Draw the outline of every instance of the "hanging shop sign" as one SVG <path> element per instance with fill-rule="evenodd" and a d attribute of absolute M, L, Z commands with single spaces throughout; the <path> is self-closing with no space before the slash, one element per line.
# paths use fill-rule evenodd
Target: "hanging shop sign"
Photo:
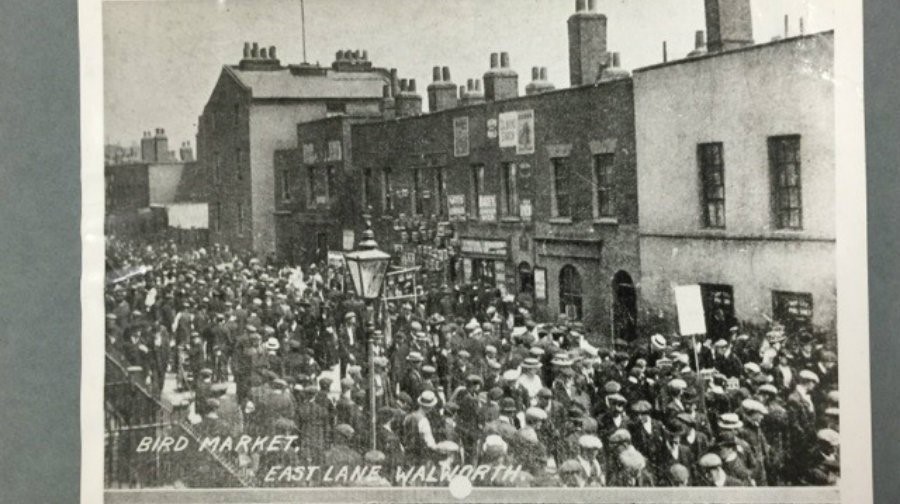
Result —
<path fill-rule="evenodd" d="M 355 239 L 355 232 L 351 229 L 344 229 L 343 232 L 343 241 L 342 239 L 343 250 L 348 251 L 353 250 Z"/>

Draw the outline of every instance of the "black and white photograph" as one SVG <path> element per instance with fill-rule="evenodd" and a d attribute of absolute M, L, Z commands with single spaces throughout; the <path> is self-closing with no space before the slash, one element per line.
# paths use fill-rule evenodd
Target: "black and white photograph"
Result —
<path fill-rule="evenodd" d="M 839 105 L 863 80 L 839 55 L 862 50 L 844 12 L 853 0 L 106 0 L 98 3 L 98 108 L 89 111 L 103 140 L 103 164 L 82 167 L 104 192 L 84 201 L 99 217 L 86 221 L 85 310 L 94 310 L 97 332 L 85 332 L 85 370 L 98 385 L 81 400 L 103 402 L 82 438 L 103 460 L 82 477 L 100 484 L 107 502 L 852 502 L 858 485 L 871 485 L 868 428 L 847 425 L 868 419 L 868 392 L 853 375 L 867 372 L 867 328 L 847 324 L 864 316 L 867 296 L 841 273 L 866 251 L 840 221 L 866 201 L 848 199 L 846 188 L 864 177 L 865 159 L 848 148 L 858 130 Z"/>

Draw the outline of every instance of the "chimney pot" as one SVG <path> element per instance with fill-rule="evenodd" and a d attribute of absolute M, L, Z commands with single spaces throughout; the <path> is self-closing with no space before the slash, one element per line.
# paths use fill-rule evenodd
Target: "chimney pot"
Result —
<path fill-rule="evenodd" d="M 594 12 L 595 10 L 595 0 L 587 0 L 587 10 L 590 12 Z"/>
<path fill-rule="evenodd" d="M 363 50 L 362 53 L 362 58 L 364 61 L 368 61 L 368 54 L 367 50 Z"/>
<path fill-rule="evenodd" d="M 398 70 L 395 68 L 391 68 L 390 73 L 391 95 L 395 97 L 399 94 L 400 88 L 399 90 Z"/>
<path fill-rule="evenodd" d="M 335 54 L 335 60 L 337 61 L 341 61 L 343 58 L 343 52 L 342 50 L 338 50 Z"/>
<path fill-rule="evenodd" d="M 400 92 L 404 92 L 408 90 L 408 79 L 404 78 L 403 78 L 401 79 L 400 80 Z"/>
<path fill-rule="evenodd" d="M 705 32 L 702 30 L 697 30 L 695 33 L 695 49 L 702 49 L 705 44 Z"/>
<path fill-rule="evenodd" d="M 259 46 L 257 42 L 253 42 L 252 44 L 251 53 L 251 57 L 254 58 L 258 58 L 259 56 Z"/>
<path fill-rule="evenodd" d="M 532 68 L 532 81 L 536 81 L 540 79 L 540 71 L 539 67 L 535 66 L 533 67 Z"/>
<path fill-rule="evenodd" d="M 548 81 L 548 74 L 547 67 L 541 67 L 540 70 L 539 75 L 541 80 L 544 81 Z"/>
<path fill-rule="evenodd" d="M 472 91 L 475 89 L 474 84 L 474 79 L 470 78 L 467 81 L 467 89 L 468 91 Z"/>
<path fill-rule="evenodd" d="M 619 68 L 620 66 L 620 53 L 618 52 L 613 52 L 612 55 L 612 67 L 615 68 Z"/>
<path fill-rule="evenodd" d="M 663 63 L 667 62 L 668 61 L 667 54 L 667 42 L 663 40 L 662 47 L 663 59 Z"/>
<path fill-rule="evenodd" d="M 467 89 L 466 86 L 462 85 L 461 85 L 458 87 L 459 91 L 459 98 L 464 98 L 466 94 Z"/>
<path fill-rule="evenodd" d="M 268 59 L 268 52 L 266 47 L 262 47 L 260 50 L 260 55 L 261 59 Z"/>
<path fill-rule="evenodd" d="M 272 59 L 276 59 L 276 45 L 275 47 L 274 45 L 269 47 L 269 57 Z"/>
<path fill-rule="evenodd" d="M 250 57 L 251 51 L 250 47 L 251 47 L 249 42 L 244 42 L 243 54 L 243 58 L 246 59 Z"/>
<path fill-rule="evenodd" d="M 451 82 L 451 76 L 450 69 L 447 65 L 442 68 L 442 73 L 443 81 L 447 82 Z"/>
<path fill-rule="evenodd" d="M 490 58 L 490 67 L 491 69 L 495 69 L 499 67 L 499 54 L 497 53 L 491 53 Z"/>
<path fill-rule="evenodd" d="M 475 91 L 477 92 L 481 90 L 481 79 L 475 79 Z"/>
<path fill-rule="evenodd" d="M 409 79 L 408 86 L 408 88 L 409 92 L 414 93 L 416 92 L 416 83 L 415 79 Z"/>
<path fill-rule="evenodd" d="M 804 19 L 805 18 L 801 17 L 799 19 L 799 34 L 804 36 L 805 32 Z"/>
<path fill-rule="evenodd" d="M 509 62 L 509 54 L 506 52 L 501 52 L 500 56 L 501 68 L 509 68 L 510 63 Z"/>
<path fill-rule="evenodd" d="M 585 0 L 576 0 L 576 12 L 583 12 L 585 9 Z"/>
<path fill-rule="evenodd" d="M 785 14 L 784 19 L 784 36 L 786 39 L 789 35 L 789 15 Z"/>
<path fill-rule="evenodd" d="M 433 82 L 437 82 L 441 81 L 441 68 L 438 66 L 434 66 L 433 69 Z"/>

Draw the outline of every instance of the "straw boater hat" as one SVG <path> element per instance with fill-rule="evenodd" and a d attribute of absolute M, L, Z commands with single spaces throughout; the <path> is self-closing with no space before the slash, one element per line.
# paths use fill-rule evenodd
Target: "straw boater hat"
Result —
<path fill-rule="evenodd" d="M 435 394 L 431 390 L 427 390 L 422 392 L 418 399 L 419 405 L 426 407 L 432 407 L 437 404 L 438 400 Z"/>
<path fill-rule="evenodd" d="M 533 357 L 529 357 L 524 359 L 521 365 L 523 369 L 536 369 L 541 367 L 541 363 L 537 359 Z"/>

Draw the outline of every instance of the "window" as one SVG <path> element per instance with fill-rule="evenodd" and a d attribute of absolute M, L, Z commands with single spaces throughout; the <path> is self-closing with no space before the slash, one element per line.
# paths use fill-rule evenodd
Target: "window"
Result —
<path fill-rule="evenodd" d="M 330 102 L 326 104 L 326 117 L 331 117 L 346 114 L 346 103 L 340 102 Z"/>
<path fill-rule="evenodd" d="M 411 200 L 412 207 L 411 210 L 411 214 L 416 215 L 420 215 L 424 213 L 424 205 L 422 177 L 422 169 L 413 169 L 413 192 Z"/>
<path fill-rule="evenodd" d="M 373 176 L 371 168 L 363 168 L 362 195 L 362 199 L 364 209 L 367 213 L 372 203 L 373 187 Z"/>
<path fill-rule="evenodd" d="M 245 219 L 244 205 L 241 203 L 237 203 L 237 231 L 239 235 L 243 234 L 244 230 L 244 217 Z"/>
<path fill-rule="evenodd" d="M 393 211 L 393 200 L 392 196 L 393 192 L 392 185 L 392 175 L 390 167 L 384 167 L 381 172 L 382 208 L 383 212 L 389 212 Z"/>
<path fill-rule="evenodd" d="M 433 198 L 434 214 L 442 219 L 446 215 L 444 203 L 445 197 L 445 179 L 444 175 L 445 167 L 436 167 L 434 174 L 434 187 Z"/>
<path fill-rule="evenodd" d="M 611 217 L 615 217 L 614 192 L 614 162 L 615 158 L 614 154 L 608 153 L 595 155 L 593 159 L 593 180 L 594 184 L 593 199 L 593 212 L 594 218 Z"/>
<path fill-rule="evenodd" d="M 559 291 L 560 313 L 566 315 L 571 320 L 581 320 L 582 316 L 582 295 L 580 275 L 574 266 L 570 265 L 566 265 L 560 270 Z"/>
<path fill-rule="evenodd" d="M 281 173 L 281 198 L 286 201 L 291 200 L 291 174 L 288 169 L 284 169 Z"/>
<path fill-rule="evenodd" d="M 214 231 L 217 232 L 221 232 L 221 224 L 222 206 L 221 202 L 216 202 L 215 206 L 215 210 Z"/>
<path fill-rule="evenodd" d="M 312 165 L 307 168 L 307 207 L 310 208 L 314 207 L 317 203 L 317 197 L 319 193 L 319 190 L 317 182 L 316 169 Z"/>
<path fill-rule="evenodd" d="M 725 196 L 723 150 L 723 143 L 706 143 L 698 145 L 698 159 L 700 171 L 701 186 L 701 200 L 703 207 L 703 226 L 709 228 L 725 228 Z"/>
<path fill-rule="evenodd" d="M 730 327 L 736 324 L 733 289 L 732 285 L 716 284 L 700 284 L 702 301 L 706 319 L 707 337 L 715 340 L 728 337 Z"/>
<path fill-rule="evenodd" d="M 328 166 L 325 173 L 326 177 L 324 194 L 326 203 L 330 202 L 336 195 L 337 189 L 335 185 L 336 181 L 335 177 L 336 171 L 335 166 Z"/>
<path fill-rule="evenodd" d="M 470 182 L 470 204 L 469 213 L 474 218 L 479 218 L 479 205 L 480 197 L 484 191 L 484 165 L 476 165 L 471 167 Z"/>
<path fill-rule="evenodd" d="M 780 229 L 802 229 L 802 199 L 801 176 L 800 136 L 790 136 L 770 137 L 768 141 L 769 154 L 772 176 L 772 197 L 775 228 Z"/>
<path fill-rule="evenodd" d="M 534 295 L 534 274 L 530 264 L 523 261 L 518 266 L 519 288 L 519 292 L 523 294 Z"/>
<path fill-rule="evenodd" d="M 219 152 L 215 150 L 214 155 L 213 179 L 214 183 L 219 183 L 221 180 L 221 157 Z"/>
<path fill-rule="evenodd" d="M 772 291 L 773 312 L 774 320 L 783 324 L 788 332 L 806 331 L 811 330 L 813 313 L 813 301 L 811 293 L 804 293 L 777 291 Z"/>
<path fill-rule="evenodd" d="M 552 170 L 551 177 L 551 193 L 552 217 L 561 218 L 571 218 L 572 214 L 570 195 L 570 187 L 568 158 L 552 158 L 551 163 Z"/>
<path fill-rule="evenodd" d="M 515 163 L 503 163 L 501 175 L 502 179 L 501 193 L 504 215 L 508 217 L 519 217 L 519 207 L 517 183 L 517 167 Z"/>
<path fill-rule="evenodd" d="M 241 148 L 236 148 L 235 153 L 235 164 L 236 176 L 237 180 L 243 180 L 243 152 Z"/>

